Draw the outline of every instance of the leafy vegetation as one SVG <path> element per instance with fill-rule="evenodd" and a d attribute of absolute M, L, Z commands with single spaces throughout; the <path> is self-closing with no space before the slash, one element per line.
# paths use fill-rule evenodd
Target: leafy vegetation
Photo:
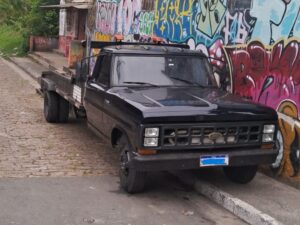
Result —
<path fill-rule="evenodd" d="M 0 53 L 7 55 L 15 54 L 18 55 L 22 54 L 26 52 L 28 48 L 28 44 L 29 36 L 32 35 L 53 37 L 58 35 L 58 24 L 59 18 L 58 11 L 52 10 L 43 10 L 39 7 L 42 5 L 59 4 L 59 0 L 0 0 Z"/>
<path fill-rule="evenodd" d="M 0 26 L 0 54 L 1 56 L 6 55 L 15 55 L 19 56 L 24 54 L 24 50 L 22 48 L 22 44 L 24 40 L 23 36 L 18 32 L 17 32 L 10 26 L 9 26 L 4 25 Z"/>

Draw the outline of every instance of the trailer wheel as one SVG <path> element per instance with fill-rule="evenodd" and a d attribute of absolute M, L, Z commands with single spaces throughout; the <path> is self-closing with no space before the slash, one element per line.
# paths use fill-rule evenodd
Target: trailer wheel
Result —
<path fill-rule="evenodd" d="M 59 97 L 55 92 L 47 91 L 45 92 L 44 101 L 44 116 L 47 122 L 52 123 L 58 122 L 58 107 Z"/>
<path fill-rule="evenodd" d="M 223 170 L 227 178 L 232 181 L 239 184 L 246 184 L 252 181 L 254 178 L 257 172 L 258 167 L 256 166 L 239 166 L 235 167 L 223 167 Z"/>
<path fill-rule="evenodd" d="M 138 171 L 130 166 L 131 161 L 132 157 L 131 151 L 129 143 L 127 139 L 123 134 L 122 136 L 118 142 L 118 148 L 120 151 L 120 169 L 119 173 L 120 179 L 120 184 L 123 189 L 127 192 L 131 194 L 135 193 L 142 192 L 144 189 L 146 178 L 146 172 L 142 172 Z"/>
<path fill-rule="evenodd" d="M 58 108 L 59 112 L 58 110 L 58 121 L 61 123 L 66 123 L 68 121 L 69 115 L 69 102 L 63 98 L 61 97 L 59 97 Z"/>

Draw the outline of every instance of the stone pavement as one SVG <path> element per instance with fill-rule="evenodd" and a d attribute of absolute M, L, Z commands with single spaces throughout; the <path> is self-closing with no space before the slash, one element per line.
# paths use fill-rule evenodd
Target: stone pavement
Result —
<path fill-rule="evenodd" d="M 73 119 L 67 124 L 50 124 L 46 123 L 43 117 L 43 99 L 36 92 L 29 82 L 20 78 L 15 71 L 5 65 L 2 59 L 0 59 L 0 96 L 1 100 L 0 109 L 0 177 L 27 177 L 50 176 L 73 176 L 84 175 L 117 174 L 117 155 L 97 137 L 89 130 L 85 126 L 84 122 Z"/>
<path fill-rule="evenodd" d="M 118 183 L 118 178 L 108 175 L 88 177 L 49 177 L 8 179 L 4 178 L 0 179 L 0 205 L 6 207 L 1 207 L 0 214 L 0 225 L 7 225 L 111 225 L 211 225 L 245 225 L 245 223 L 230 213 L 203 197 L 194 192 L 189 191 L 173 177 L 165 173 L 158 173 L 148 177 L 149 184 L 149 188 L 146 192 L 136 195 L 128 195 L 121 190 Z"/>
<path fill-rule="evenodd" d="M 73 119 L 67 124 L 49 124 L 45 122 L 42 112 L 43 100 L 35 91 L 28 80 L 23 79 L 0 58 L 0 97 L 1 101 L 0 110 L 0 206 L 0 225 L 52 225 L 56 224 L 63 225 L 113 224 L 118 225 L 179 225 L 183 224 L 194 225 L 244 225 L 245 223 L 224 209 L 183 185 L 173 176 L 167 173 L 151 173 L 147 180 L 147 191 L 138 195 L 128 195 L 121 190 L 118 181 L 117 172 L 118 156 L 112 152 L 111 148 L 86 128 L 84 122 Z"/>

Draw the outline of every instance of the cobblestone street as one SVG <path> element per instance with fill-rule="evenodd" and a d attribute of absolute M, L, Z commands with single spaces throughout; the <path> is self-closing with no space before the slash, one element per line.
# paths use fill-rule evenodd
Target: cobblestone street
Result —
<path fill-rule="evenodd" d="M 28 177 L 51 176 L 74 176 L 91 175 L 116 174 L 117 170 L 117 155 L 112 153 L 112 149 L 106 145 L 87 128 L 84 121 L 79 121 L 71 118 L 69 123 L 65 124 L 49 124 L 44 120 L 43 113 L 43 100 L 41 96 L 37 95 L 34 89 L 28 81 L 24 80 L 13 70 L 0 59 L 0 92 L 1 96 L 0 133 L 0 177 Z"/>

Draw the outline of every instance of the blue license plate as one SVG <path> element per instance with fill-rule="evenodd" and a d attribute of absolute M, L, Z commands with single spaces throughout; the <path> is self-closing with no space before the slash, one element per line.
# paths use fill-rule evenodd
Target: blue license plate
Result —
<path fill-rule="evenodd" d="M 212 155 L 208 156 L 201 156 L 200 159 L 200 167 L 204 167 L 221 166 L 228 166 L 229 164 L 229 159 L 228 155 L 215 155 L 211 156 Z"/>

